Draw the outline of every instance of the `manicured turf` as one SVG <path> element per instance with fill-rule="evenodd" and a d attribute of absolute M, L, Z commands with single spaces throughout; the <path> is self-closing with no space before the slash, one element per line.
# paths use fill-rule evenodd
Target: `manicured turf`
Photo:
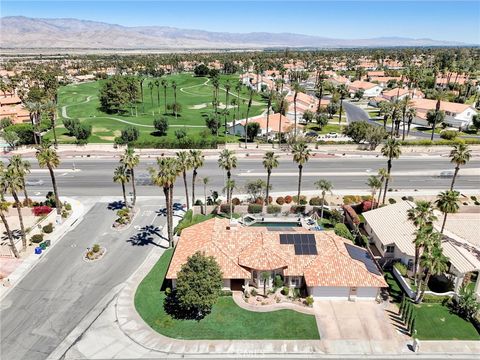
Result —
<path fill-rule="evenodd" d="M 416 322 L 417 335 L 419 339 L 428 340 L 480 340 L 480 335 L 473 324 L 450 312 L 449 308 L 441 304 L 435 304 L 423 303 L 423 304 L 415 306 Z"/>
<path fill-rule="evenodd" d="M 257 339 L 319 339 L 315 316 L 303 314 L 290 310 L 282 310 L 264 313 L 251 312 L 238 307 L 230 297 L 220 297 L 210 314 L 200 321 L 190 320 L 175 320 L 165 313 L 163 306 L 165 295 L 160 289 L 169 263 L 174 250 L 168 249 L 151 271 L 140 284 L 135 295 L 135 307 L 142 318 L 156 331 L 169 337 L 185 339 Z"/>
<path fill-rule="evenodd" d="M 63 115 L 61 108 L 65 107 L 66 115 L 71 118 L 77 118 L 81 121 L 92 125 L 92 134 L 87 141 L 97 143 L 111 143 L 114 139 L 127 124 L 121 121 L 126 121 L 137 125 L 140 132 L 140 140 L 152 140 L 156 138 L 153 134 L 153 119 L 165 115 L 169 120 L 170 127 L 166 136 L 174 139 L 175 129 L 184 128 L 189 136 L 198 137 L 204 136 L 200 133 L 206 130 L 205 119 L 208 114 L 213 112 L 212 100 L 213 88 L 209 79 L 204 77 L 197 78 L 190 74 L 178 74 L 164 77 L 170 83 L 175 80 L 177 84 L 177 103 L 181 104 L 182 109 L 177 119 L 170 113 L 164 115 L 164 99 L 163 86 L 159 88 L 159 100 L 157 94 L 157 89 L 155 85 L 151 94 L 148 84 L 156 79 L 148 79 L 144 81 L 144 103 L 139 102 L 137 106 L 138 116 L 133 115 L 129 112 L 122 114 L 106 114 L 99 109 L 99 90 L 103 81 L 98 81 L 64 86 L 59 89 L 58 121 L 57 134 L 59 141 L 63 143 L 74 142 L 74 138 L 68 136 L 62 124 Z M 234 86 L 238 81 L 238 75 L 221 75 L 220 79 L 219 102 L 225 105 L 226 99 L 226 91 L 222 90 L 228 81 L 231 85 L 229 102 L 238 96 Z M 265 103 L 260 95 L 254 93 L 254 102 L 250 111 L 250 116 L 255 116 L 261 114 L 265 108 Z M 240 94 L 240 117 L 245 118 L 248 102 L 248 90 L 244 85 Z M 169 86 L 167 90 L 167 103 L 174 103 L 173 89 Z M 230 109 L 226 121 L 232 121 L 234 114 L 234 110 Z M 224 125 L 224 116 L 219 116 L 220 123 Z M 236 137 L 229 137 L 228 141 L 236 141 Z M 53 137 L 51 132 L 46 135 L 47 139 Z M 218 133 L 223 134 L 223 127 Z"/>

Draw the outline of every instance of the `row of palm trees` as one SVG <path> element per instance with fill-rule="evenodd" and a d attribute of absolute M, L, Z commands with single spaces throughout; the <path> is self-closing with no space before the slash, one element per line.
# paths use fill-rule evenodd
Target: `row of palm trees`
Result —
<path fill-rule="evenodd" d="M 6 214 L 12 204 L 5 199 L 6 194 L 13 196 L 13 204 L 17 211 L 20 228 L 19 234 L 22 239 L 22 251 L 26 250 L 27 244 L 26 233 L 21 209 L 24 206 L 29 206 L 31 202 L 26 187 L 26 176 L 30 173 L 31 165 L 29 161 L 25 160 L 19 155 L 13 155 L 9 160 L 9 164 L 6 166 L 0 161 L 0 216 L 6 230 L 6 234 L 9 240 L 12 251 L 15 257 L 20 257 L 16 247 L 14 235 L 8 223 Z M 38 163 L 41 168 L 47 168 L 49 172 L 55 198 L 57 215 L 62 213 L 62 203 L 59 197 L 54 170 L 60 165 L 60 160 L 56 151 L 48 142 L 45 142 L 37 149 L 36 156 Z M 20 200 L 19 193 L 23 191 L 24 197 L 23 205 Z"/>

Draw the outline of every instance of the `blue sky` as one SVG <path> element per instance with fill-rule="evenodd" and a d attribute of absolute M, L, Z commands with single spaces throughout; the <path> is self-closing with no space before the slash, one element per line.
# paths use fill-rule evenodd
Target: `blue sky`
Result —
<path fill-rule="evenodd" d="M 47 18 L 68 17 L 100 21 L 130 26 L 143 25 L 160 25 L 213 31 L 246 32 L 258 31 L 277 32 L 291 32 L 337 38 L 366 38 L 392 36 L 460 41 L 468 43 L 480 44 L 480 1 L 372 1 L 259 1 L 255 2 L 241 1 L 215 1 L 211 2 L 199 1 L 78 1 L 42 1 L 2 0 L 1 16 L 21 15 L 31 17 L 43 17 Z"/>

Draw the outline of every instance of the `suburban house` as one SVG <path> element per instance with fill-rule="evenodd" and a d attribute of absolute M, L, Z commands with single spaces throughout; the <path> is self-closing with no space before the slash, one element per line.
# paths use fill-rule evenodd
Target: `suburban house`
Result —
<path fill-rule="evenodd" d="M 420 99 L 425 97 L 423 93 L 418 89 L 398 88 L 394 88 L 392 89 L 384 90 L 381 95 L 382 97 L 391 102 L 394 102 L 398 100 L 402 100 L 408 96 L 412 99 Z"/>
<path fill-rule="evenodd" d="M 296 106 L 297 122 L 301 121 L 304 113 L 307 111 L 316 112 L 318 105 L 318 99 L 314 96 L 308 95 L 298 91 L 296 101 Z M 286 98 L 289 105 L 287 115 L 287 117 L 293 121 L 295 120 L 295 113 L 294 94 L 290 93 Z"/>
<path fill-rule="evenodd" d="M 408 220 L 407 211 L 415 206 L 413 202 L 405 201 L 400 202 L 363 213 L 365 220 L 365 228 L 370 240 L 370 246 L 372 253 L 384 261 L 397 260 L 405 264 L 409 270 L 413 269 L 415 256 L 414 235 L 416 229 L 412 221 Z M 456 293 L 462 284 L 464 279 L 468 273 L 480 271 L 480 239 L 478 235 L 480 231 L 480 213 L 475 208 L 476 212 L 461 212 L 454 214 L 449 214 L 445 227 L 442 245 L 444 253 L 449 259 L 450 264 L 447 276 L 454 280 Z M 439 232 L 443 218 L 441 214 L 437 213 L 438 220 L 434 225 Z M 476 295 L 480 297 L 480 281 L 477 281 L 475 289 Z"/>
<path fill-rule="evenodd" d="M 17 95 L 12 93 L 13 94 L 5 94 L 2 96 L 0 96 L 0 118 L 10 118 L 14 124 L 23 123 L 30 123 L 30 115 L 28 110 L 26 110 L 22 103 L 22 101 Z"/>
<path fill-rule="evenodd" d="M 445 111 L 445 118 L 444 122 L 449 126 L 461 129 L 468 128 L 472 123 L 473 116 L 477 114 L 477 112 L 472 105 L 441 101 L 439 109 Z M 412 99 L 413 106 L 416 110 L 416 117 L 413 122 L 420 125 L 428 125 L 426 120 L 428 111 L 436 109 L 437 101 L 430 99 Z"/>
<path fill-rule="evenodd" d="M 240 77 L 242 84 L 256 90 L 256 91 L 273 90 L 275 87 L 275 82 L 271 79 L 263 76 L 251 73 L 245 73 L 247 74 L 242 74 Z M 257 84 L 257 80 L 258 78 L 258 82 Z"/>
<path fill-rule="evenodd" d="M 178 242 L 166 276 L 175 287 L 178 272 L 189 257 L 198 251 L 215 258 L 222 271 L 224 289 L 241 291 L 250 287 L 263 287 L 262 273 L 267 272 L 269 276 L 266 286 L 271 287 L 275 276 L 279 275 L 287 286 L 294 288 L 305 288 L 309 294 L 316 298 L 363 300 L 375 300 L 381 289 L 387 286 L 381 272 L 368 250 L 354 245 L 349 241 L 330 232 L 311 231 L 303 228 L 285 228 L 280 231 L 272 231 L 265 227 L 233 226 L 228 219 L 213 218 L 183 230 Z"/>
<path fill-rule="evenodd" d="M 275 134 L 279 133 L 279 129 L 283 133 L 287 132 L 293 128 L 294 122 L 280 113 L 270 113 L 268 121 L 268 130 L 267 127 L 267 115 L 260 115 L 255 117 L 249 118 L 249 123 L 255 122 L 260 125 L 258 136 L 271 136 Z M 246 120 L 244 119 L 234 123 L 232 122 L 227 124 L 228 133 L 232 135 L 245 136 L 245 128 Z M 299 127 L 301 126 L 297 125 Z"/>
<path fill-rule="evenodd" d="M 348 85 L 349 90 L 352 95 L 357 91 L 359 90 L 363 90 L 364 91 L 364 95 L 363 96 L 367 98 L 372 97 L 378 96 L 383 91 L 382 87 L 377 84 L 369 82 L 361 81 L 357 80 Z"/>

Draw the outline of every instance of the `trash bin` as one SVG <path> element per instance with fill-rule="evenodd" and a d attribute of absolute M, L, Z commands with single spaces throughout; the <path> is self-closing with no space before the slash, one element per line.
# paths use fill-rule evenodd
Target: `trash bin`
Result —
<path fill-rule="evenodd" d="M 51 244 L 51 240 L 48 239 L 44 241 L 45 244 L 48 248 Z"/>
<path fill-rule="evenodd" d="M 36 247 L 35 250 L 35 254 L 41 254 L 42 252 L 42 248 L 40 247 Z"/>
<path fill-rule="evenodd" d="M 41 245 L 39 245 L 42 250 L 45 250 L 47 246 L 46 245 L 43 241 L 42 243 L 39 244 Z"/>

